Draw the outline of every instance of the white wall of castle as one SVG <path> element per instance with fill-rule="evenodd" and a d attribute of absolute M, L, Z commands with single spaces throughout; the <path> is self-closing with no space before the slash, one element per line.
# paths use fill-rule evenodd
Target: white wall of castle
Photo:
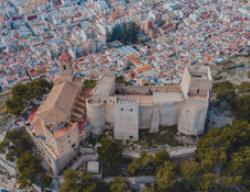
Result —
<path fill-rule="evenodd" d="M 130 139 L 130 135 L 134 138 L 138 138 L 139 130 L 142 129 L 146 129 L 150 130 L 154 113 L 159 113 L 159 122 L 155 122 L 161 126 L 171 126 L 178 125 L 178 131 L 184 134 L 189 135 L 199 135 L 203 133 L 206 120 L 207 113 L 208 107 L 208 98 L 187 98 L 181 101 L 174 102 L 156 103 L 141 105 L 137 102 L 127 101 L 120 102 L 116 102 L 117 97 L 108 97 L 100 101 L 102 105 L 92 106 L 88 106 L 87 110 L 89 110 L 88 113 L 91 118 L 90 122 L 92 126 L 93 133 L 98 134 L 102 134 L 106 123 L 112 124 L 110 125 L 114 127 L 114 135 L 116 139 Z M 120 111 L 122 107 L 124 111 Z M 138 129 L 137 126 L 137 121 L 138 123 Z M 133 110 L 130 112 L 131 108 Z"/>
<path fill-rule="evenodd" d="M 209 102 L 209 92 L 212 86 L 212 80 L 209 73 L 209 68 L 207 72 L 208 74 L 206 77 L 206 68 L 202 68 L 197 72 L 202 74 L 203 76 L 199 77 L 191 74 L 186 66 L 183 76 L 183 79 L 180 85 L 172 85 L 159 87 L 155 86 L 142 87 L 124 87 L 117 84 L 116 89 L 121 95 L 115 95 L 113 94 L 99 97 L 101 101 L 98 103 L 87 104 L 87 113 L 93 130 L 99 130 L 98 134 L 102 134 L 104 128 L 106 123 L 110 123 L 114 128 L 114 137 L 117 139 L 131 139 L 130 136 L 134 139 L 138 139 L 139 129 L 148 129 L 152 132 L 157 132 L 159 126 L 170 126 L 177 125 L 179 132 L 188 135 L 199 135 L 204 132 Z M 153 93 L 152 100 L 148 97 Z M 145 100 L 139 96 L 146 96 Z"/>
<path fill-rule="evenodd" d="M 105 122 L 111 124 L 113 126 L 114 126 L 115 110 L 116 97 L 108 97 L 103 99 L 105 111 Z"/>
<path fill-rule="evenodd" d="M 180 115 L 178 123 L 178 131 L 181 133 L 188 135 L 200 135 L 204 133 L 204 129 L 207 115 L 209 101 L 203 98 L 188 98 L 190 99 L 186 99 L 183 105 L 183 107 L 180 113 Z"/>
<path fill-rule="evenodd" d="M 114 132 L 114 136 L 116 139 L 127 140 L 138 140 L 139 138 L 139 107 L 137 102 L 129 101 L 120 101 L 116 103 L 115 108 L 115 121 Z"/>
<path fill-rule="evenodd" d="M 162 126 L 170 126 L 177 125 L 178 120 L 181 109 L 182 111 L 182 106 L 183 102 L 175 102 L 171 103 L 159 104 L 160 119 L 160 123 L 158 123 Z"/>
<path fill-rule="evenodd" d="M 92 98 L 91 98 L 86 101 L 87 117 L 91 126 L 92 127 L 91 132 L 97 135 L 99 135 L 103 132 L 105 125 L 105 105 L 103 100 L 99 98 L 94 97 Z"/>
<path fill-rule="evenodd" d="M 179 114 L 182 108 L 182 103 L 184 102 L 174 102 L 172 103 L 165 103 L 149 105 L 140 105 L 139 108 L 139 128 L 142 129 L 149 129 L 151 125 L 153 114 L 154 113 L 159 113 L 159 125 L 164 126 L 172 126 L 177 124 L 178 120 Z"/>
<path fill-rule="evenodd" d="M 189 86 L 191 82 L 191 76 L 187 68 L 185 68 L 184 71 L 182 79 L 180 86 L 183 94 L 184 94 L 185 97 L 188 97 L 189 87 Z"/>
<path fill-rule="evenodd" d="M 151 123 L 153 114 L 153 106 L 151 105 L 140 105 L 139 108 L 139 128 L 142 129 L 146 129 L 150 128 Z"/>

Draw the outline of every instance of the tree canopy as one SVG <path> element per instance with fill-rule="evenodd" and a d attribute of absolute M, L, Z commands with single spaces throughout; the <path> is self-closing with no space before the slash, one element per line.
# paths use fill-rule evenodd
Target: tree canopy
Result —
<path fill-rule="evenodd" d="M 94 80 L 86 79 L 83 84 L 83 87 L 86 88 L 92 89 L 95 88 L 97 82 Z"/>
<path fill-rule="evenodd" d="M 169 160 L 169 155 L 167 151 L 166 150 L 162 150 L 153 155 L 145 153 L 142 153 L 140 158 L 136 159 L 135 159 L 128 165 L 128 169 L 127 170 L 130 175 L 153 175 L 156 173 L 157 169 L 163 165 L 165 161 Z"/>
<path fill-rule="evenodd" d="M 110 192 L 129 192 L 129 188 L 128 185 L 125 180 L 121 177 L 116 177 L 110 184 Z"/>
<path fill-rule="evenodd" d="M 237 187 L 247 189 L 250 187 L 249 181 L 250 163 L 250 126 L 246 121 L 235 121 L 232 126 L 225 126 L 221 128 L 215 128 L 208 131 L 208 133 L 199 140 L 195 160 L 191 161 L 186 161 L 183 165 L 181 171 L 184 183 L 187 191 L 206 191 L 210 192 L 221 191 L 234 191 Z"/>
<path fill-rule="evenodd" d="M 41 163 L 41 158 L 34 154 L 34 143 L 33 143 L 31 138 L 28 134 L 24 129 L 16 129 L 7 132 L 3 140 L 0 144 L 0 151 L 3 153 L 7 153 L 6 155 L 6 159 L 12 161 L 16 160 L 17 170 L 19 174 L 18 180 L 18 184 L 19 182 L 21 188 L 24 188 L 37 181 L 41 184 L 42 188 L 43 189 L 50 184 L 51 180 L 50 176 L 46 174 L 46 171 L 42 168 Z"/>
<path fill-rule="evenodd" d="M 232 102 L 235 96 L 235 89 L 233 84 L 229 81 L 222 81 L 224 82 L 216 83 L 213 85 L 213 90 L 216 94 L 216 98 L 219 100 L 224 100 L 230 103 Z"/>
<path fill-rule="evenodd" d="M 158 171 L 156 175 L 157 181 L 157 188 L 159 192 L 170 192 L 174 191 L 177 182 L 176 177 L 175 164 L 169 161 L 165 161 L 163 165 Z"/>
<path fill-rule="evenodd" d="M 250 186 L 250 125 L 247 121 L 241 120 L 237 120 L 231 126 L 229 125 L 218 128 L 211 129 L 198 141 L 196 153 L 193 159 L 185 160 L 179 167 L 169 159 L 162 161 L 167 158 L 161 158 L 161 163 L 156 170 L 156 186 L 152 189 L 157 192 L 185 192 L 233 192 L 239 190 L 243 192 L 248 190 Z M 168 156 L 159 154 L 158 157 L 161 156 Z"/>
<path fill-rule="evenodd" d="M 236 113 L 237 113 L 238 118 L 244 119 L 248 121 L 249 123 L 250 121 L 250 94 L 246 95 L 244 95 L 240 96 L 235 99 L 235 103 L 234 104 Z"/>
<path fill-rule="evenodd" d="M 20 157 L 20 155 L 26 151 L 28 151 L 32 150 L 33 144 L 33 143 L 30 137 L 23 129 L 18 129 L 20 130 L 12 130 L 7 132 L 3 140 L 0 144 L 0 151 L 3 153 L 7 153 L 6 156 L 7 159 L 12 161 L 19 157 Z"/>
<path fill-rule="evenodd" d="M 64 171 L 63 178 L 64 176 L 64 181 L 60 188 L 59 192 L 95 192 L 97 186 L 96 185 L 96 184 L 92 178 L 88 173 L 84 172 L 80 172 L 70 169 L 68 169 Z"/>
<path fill-rule="evenodd" d="M 110 139 L 106 137 L 102 137 L 100 142 L 102 146 L 97 149 L 98 154 L 103 161 L 107 164 L 114 165 L 120 161 L 122 156 L 122 150 L 123 150 L 121 145 L 118 141 Z"/>
<path fill-rule="evenodd" d="M 11 96 L 6 102 L 6 109 L 8 113 L 15 115 L 20 115 L 20 114 L 29 102 L 33 99 L 40 99 L 42 98 L 44 94 L 46 94 L 51 90 L 52 86 L 47 80 L 43 79 L 38 79 L 40 80 L 34 80 L 28 83 L 24 84 L 19 83 L 14 86 L 11 91 Z"/>
<path fill-rule="evenodd" d="M 213 87 L 213 91 L 216 93 L 216 97 L 218 101 L 226 101 L 232 108 L 235 112 L 237 116 L 238 119 L 242 119 L 247 120 L 249 123 L 250 121 L 250 83 L 248 82 L 243 82 L 239 85 L 235 85 L 228 81 L 223 81 L 225 82 L 215 83 Z"/>
<path fill-rule="evenodd" d="M 35 182 L 35 179 L 38 174 L 42 171 L 41 163 L 39 159 L 30 152 L 29 151 L 25 151 L 25 152 L 21 154 L 19 158 L 17 160 L 17 169 L 20 174 L 18 181 L 21 186 L 21 188 L 23 188 Z"/>

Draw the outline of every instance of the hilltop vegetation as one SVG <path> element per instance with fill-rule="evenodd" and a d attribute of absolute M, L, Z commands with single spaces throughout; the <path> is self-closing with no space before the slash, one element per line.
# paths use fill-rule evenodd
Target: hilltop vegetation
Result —
<path fill-rule="evenodd" d="M 218 128 L 211 129 L 198 141 L 197 150 L 193 158 L 185 161 L 179 165 L 170 159 L 168 153 L 164 150 L 159 152 L 154 155 L 143 153 L 139 159 L 134 159 L 128 166 L 127 173 L 131 176 L 156 175 L 156 186 L 148 186 L 142 191 L 147 192 L 153 191 L 156 192 L 221 192 L 225 191 L 232 192 L 239 190 L 243 192 L 248 190 L 250 186 L 250 125 L 247 121 L 241 120 L 237 120 L 232 125 L 228 125 Z M 129 186 L 122 177 L 115 178 L 115 180 L 109 184 L 104 184 L 93 179 L 89 179 L 89 176 L 82 172 L 72 171 L 78 176 L 76 177 L 68 177 L 67 174 L 73 172 L 71 171 L 65 171 L 65 181 L 60 191 L 67 191 L 67 189 L 75 183 L 87 183 L 87 185 L 81 185 L 78 191 L 87 191 L 91 192 L 102 191 L 110 192 L 117 191 L 130 191 Z M 107 150 L 115 147 L 104 147 L 102 159 L 106 159 L 107 153 L 109 155 L 111 150 Z M 106 146 L 113 146 L 110 141 L 107 140 L 101 144 L 105 146 L 105 142 L 110 143 Z M 111 154 L 108 158 L 112 158 Z"/>
<path fill-rule="evenodd" d="M 19 174 L 18 178 L 18 182 L 21 188 L 24 188 L 31 185 L 33 183 L 38 182 L 41 186 L 43 188 L 48 185 L 49 185 L 51 181 L 50 177 L 42 167 L 41 164 L 41 160 L 40 156 L 36 155 L 35 152 L 34 144 L 31 138 L 28 134 L 24 129 L 20 129 L 16 130 L 8 131 L 5 136 L 3 140 L 0 144 L 0 152 L 6 155 L 6 159 L 10 161 L 14 161 L 16 162 L 17 170 Z"/>
<path fill-rule="evenodd" d="M 193 160 L 187 160 L 180 166 L 179 166 L 167 159 L 156 169 L 156 186 L 153 188 L 148 187 L 147 191 L 166 192 L 216 192 L 231 191 L 233 192 L 238 190 L 245 191 L 249 190 L 250 184 L 249 180 L 250 178 L 250 125 L 245 121 L 235 121 L 232 126 L 223 126 L 225 127 L 211 129 L 206 135 L 199 140 L 197 150 Z"/>
<path fill-rule="evenodd" d="M 213 87 L 213 92 L 215 93 L 217 101 L 220 102 L 224 101 L 228 103 L 231 107 L 235 113 L 237 118 L 246 120 L 250 123 L 250 82 L 243 82 L 239 85 L 235 85 L 228 81 L 222 81 L 224 82 L 215 83 Z"/>
<path fill-rule="evenodd" d="M 7 100 L 5 104 L 7 112 L 13 115 L 20 115 L 27 105 L 32 99 L 40 99 L 42 98 L 44 94 L 46 94 L 51 90 L 52 86 L 48 81 L 43 79 L 38 79 L 40 80 L 34 80 L 28 83 L 24 84 L 19 83 L 14 86 L 11 91 L 11 97 Z"/>
<path fill-rule="evenodd" d="M 86 79 L 83 83 L 83 87 L 87 89 L 91 89 L 95 88 L 97 81 L 88 79 Z"/>
<path fill-rule="evenodd" d="M 219 81 L 230 81 L 236 84 L 239 84 L 244 81 L 249 81 L 250 67 L 250 55 L 248 54 L 244 54 L 246 55 L 234 55 L 215 66 L 212 66 L 211 69 L 213 75 L 213 79 Z"/>

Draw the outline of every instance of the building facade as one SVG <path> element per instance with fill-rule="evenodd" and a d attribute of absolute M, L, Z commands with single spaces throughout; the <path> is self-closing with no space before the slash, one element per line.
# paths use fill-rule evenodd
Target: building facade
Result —
<path fill-rule="evenodd" d="M 81 129 L 84 120 L 85 112 L 84 113 L 85 100 L 81 98 L 81 87 L 82 83 L 72 79 L 72 73 L 73 71 L 71 63 L 71 57 L 66 52 L 60 56 L 60 67 L 61 73 L 54 81 L 54 85 L 51 91 L 45 100 L 41 104 L 31 121 L 31 126 L 27 129 L 37 146 L 43 154 L 44 159 L 48 162 L 54 174 L 57 175 L 68 165 L 77 154 L 80 141 L 85 138 L 85 130 Z"/>

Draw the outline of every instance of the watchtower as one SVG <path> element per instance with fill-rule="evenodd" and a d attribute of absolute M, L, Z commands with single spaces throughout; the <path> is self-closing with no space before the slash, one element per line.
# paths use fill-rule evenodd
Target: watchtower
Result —
<path fill-rule="evenodd" d="M 183 93 L 186 98 L 188 97 L 199 96 L 208 96 L 208 94 L 212 87 L 212 78 L 210 68 L 207 66 L 186 66 L 184 71 L 182 81 L 180 85 Z"/>
<path fill-rule="evenodd" d="M 72 64 L 73 60 L 71 56 L 70 57 L 69 53 L 65 52 L 63 53 L 59 56 L 59 60 L 60 74 L 62 76 L 70 76 L 71 78 L 73 71 L 73 69 Z"/>

